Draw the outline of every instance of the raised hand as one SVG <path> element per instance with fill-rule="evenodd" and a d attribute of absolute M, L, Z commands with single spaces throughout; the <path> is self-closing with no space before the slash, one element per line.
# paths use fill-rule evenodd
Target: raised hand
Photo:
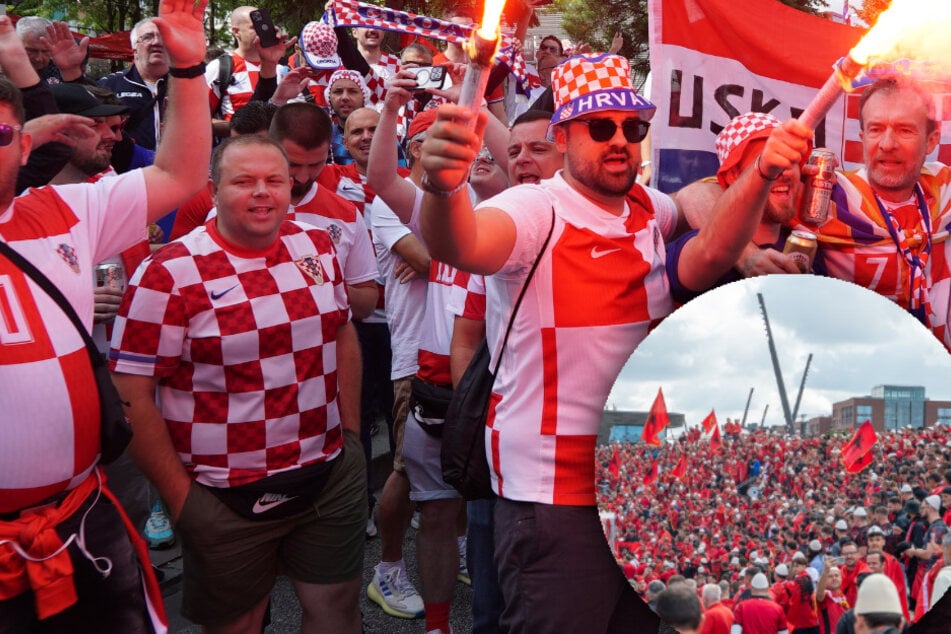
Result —
<path fill-rule="evenodd" d="M 48 46 L 51 58 L 60 70 L 67 74 L 81 73 L 81 67 L 86 58 L 89 41 L 89 37 L 83 37 L 79 43 L 76 42 L 67 24 L 60 21 L 53 21 L 46 29 L 47 36 L 39 39 Z M 69 73 L 70 69 L 76 73 Z"/>
<path fill-rule="evenodd" d="M 203 25 L 203 16 L 208 0 L 199 0 L 195 2 L 188 0 L 161 0 L 159 8 L 159 17 L 154 21 L 160 32 L 169 55 L 170 65 L 175 68 L 186 68 L 203 63 L 206 49 L 206 40 Z"/>

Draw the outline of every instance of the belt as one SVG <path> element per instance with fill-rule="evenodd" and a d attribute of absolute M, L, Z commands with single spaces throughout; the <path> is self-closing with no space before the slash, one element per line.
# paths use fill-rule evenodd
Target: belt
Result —
<path fill-rule="evenodd" d="M 49 508 L 57 508 L 62 502 L 71 492 L 71 490 L 67 490 L 52 496 L 35 505 L 12 512 L 8 513 L 0 513 L 0 521 L 4 521 L 8 522 L 18 520 L 25 514 L 39 510 Z"/>

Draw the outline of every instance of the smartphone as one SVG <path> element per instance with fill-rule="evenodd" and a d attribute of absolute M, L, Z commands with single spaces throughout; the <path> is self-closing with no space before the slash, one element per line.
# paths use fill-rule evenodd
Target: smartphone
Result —
<path fill-rule="evenodd" d="M 279 43 L 277 31 L 270 14 L 268 10 L 263 8 L 251 11 L 250 18 L 254 29 L 260 40 L 261 47 L 266 48 L 274 46 Z"/>
<path fill-rule="evenodd" d="M 428 88 L 441 89 L 444 85 L 447 74 L 447 70 L 445 66 L 423 66 L 419 67 L 407 69 L 416 75 L 416 85 L 415 90 L 420 91 Z"/>

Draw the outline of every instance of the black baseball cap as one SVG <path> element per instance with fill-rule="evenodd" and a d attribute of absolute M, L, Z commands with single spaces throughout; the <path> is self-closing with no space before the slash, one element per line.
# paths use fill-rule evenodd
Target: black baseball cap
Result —
<path fill-rule="evenodd" d="M 50 86 L 58 107 L 61 113 L 73 114 L 88 117 L 101 117 L 122 114 L 129 111 L 129 106 L 105 104 L 80 84 L 70 83 L 59 83 Z"/>

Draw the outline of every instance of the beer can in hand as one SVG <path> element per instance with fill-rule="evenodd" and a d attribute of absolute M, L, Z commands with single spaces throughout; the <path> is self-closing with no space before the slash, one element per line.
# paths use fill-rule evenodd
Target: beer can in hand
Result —
<path fill-rule="evenodd" d="M 821 225 L 827 220 L 831 196 L 835 181 L 835 169 L 838 163 L 835 153 L 825 148 L 817 148 L 812 151 L 807 164 L 816 167 L 819 171 L 815 174 L 806 176 L 800 212 L 800 218 L 804 224 Z"/>
<path fill-rule="evenodd" d="M 811 272 L 817 248 L 817 243 L 816 236 L 809 232 L 798 230 L 794 230 L 786 240 L 783 252 L 789 255 L 795 262 L 802 273 L 806 273 Z"/>
<path fill-rule="evenodd" d="M 96 266 L 96 281 L 97 287 L 106 287 L 119 290 L 123 290 L 125 284 L 123 268 L 121 264 L 115 263 L 104 263 Z"/>

